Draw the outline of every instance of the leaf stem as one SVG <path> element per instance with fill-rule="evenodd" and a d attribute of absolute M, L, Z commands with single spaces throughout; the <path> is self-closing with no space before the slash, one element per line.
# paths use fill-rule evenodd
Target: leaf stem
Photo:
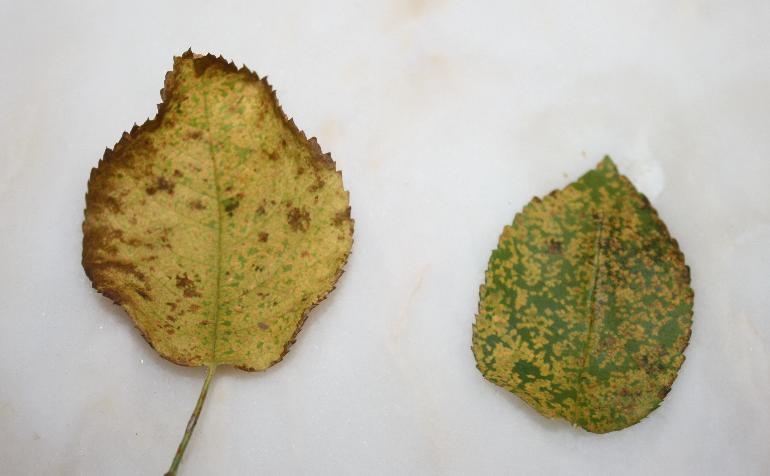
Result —
<path fill-rule="evenodd" d="M 188 422 L 185 432 L 177 450 L 170 468 L 164 476 L 175 476 L 188 443 L 199 418 L 208 390 L 211 381 L 216 371 L 216 364 L 213 364 L 208 367 L 208 372 L 195 407 Z"/>

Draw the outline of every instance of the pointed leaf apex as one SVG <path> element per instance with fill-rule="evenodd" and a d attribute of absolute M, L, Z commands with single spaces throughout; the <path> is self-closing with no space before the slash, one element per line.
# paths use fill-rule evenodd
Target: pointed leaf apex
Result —
<path fill-rule="evenodd" d="M 604 170 L 611 171 L 617 173 L 617 167 L 612 159 L 609 155 L 605 155 L 601 162 L 595 167 L 599 170 Z"/>

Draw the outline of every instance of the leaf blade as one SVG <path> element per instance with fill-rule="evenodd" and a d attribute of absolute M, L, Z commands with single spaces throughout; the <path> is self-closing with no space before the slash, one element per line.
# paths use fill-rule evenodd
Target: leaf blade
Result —
<path fill-rule="evenodd" d="M 83 265 L 95 288 L 125 308 L 145 338 L 164 358 L 183 365 L 232 365 L 247 370 L 263 370 L 282 359 L 311 309 L 332 290 L 351 249 L 353 221 L 341 177 L 329 155 L 323 153 L 314 139 L 308 140 L 282 112 L 271 87 L 252 72 L 210 55 L 198 56 L 188 52 L 174 60 L 174 69 L 167 75 L 157 116 L 124 136 L 92 172 L 87 195 L 84 231 Z"/>
<path fill-rule="evenodd" d="M 675 241 L 648 202 L 606 157 L 597 167 L 566 188 L 530 202 L 502 233 L 498 247 L 491 255 L 485 283 L 481 288 L 479 310 L 474 326 L 473 349 L 479 369 L 487 379 L 515 393 L 546 417 L 561 417 L 592 432 L 616 431 L 637 422 L 656 408 L 669 389 L 684 358 L 682 353 L 689 339 L 692 310 L 689 270 Z"/>

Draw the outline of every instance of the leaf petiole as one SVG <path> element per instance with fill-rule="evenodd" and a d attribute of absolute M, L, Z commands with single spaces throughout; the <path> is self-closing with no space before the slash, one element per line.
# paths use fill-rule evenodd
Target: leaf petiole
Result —
<path fill-rule="evenodd" d="M 217 366 L 215 364 L 208 366 L 208 372 L 203 384 L 198 400 L 189 420 L 185 432 L 176 452 L 175 456 L 169 469 L 165 476 L 175 476 L 185 450 L 196 425 L 202 409 L 208 391 L 209 385 L 215 373 Z"/>

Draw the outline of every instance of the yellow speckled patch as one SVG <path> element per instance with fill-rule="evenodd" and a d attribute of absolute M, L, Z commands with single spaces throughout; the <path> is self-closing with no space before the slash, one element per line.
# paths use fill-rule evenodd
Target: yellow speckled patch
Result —
<path fill-rule="evenodd" d="M 281 360 L 311 309 L 332 290 L 351 249 L 353 228 L 347 192 L 343 189 L 342 178 L 329 155 L 322 153 L 314 138 L 309 141 L 283 113 L 269 84 L 253 73 L 211 55 L 199 56 L 188 52 L 174 59 L 173 71 L 167 74 L 157 117 L 126 133 L 91 173 L 86 201 L 82 263 L 95 288 L 122 306 L 151 345 L 165 358 L 186 366 L 232 365 L 247 370 L 262 370 Z"/>
<path fill-rule="evenodd" d="M 634 425 L 657 407 L 668 392 L 682 362 L 691 331 L 693 295 L 690 285 L 690 273 L 677 244 L 646 198 L 638 192 L 626 177 L 620 175 L 609 157 L 565 189 L 531 201 L 502 232 L 497 249 L 492 253 L 480 295 L 479 309 L 474 327 L 472 348 L 480 371 L 487 379 L 519 396 L 546 417 L 561 417 L 592 432 L 603 433 Z"/>

